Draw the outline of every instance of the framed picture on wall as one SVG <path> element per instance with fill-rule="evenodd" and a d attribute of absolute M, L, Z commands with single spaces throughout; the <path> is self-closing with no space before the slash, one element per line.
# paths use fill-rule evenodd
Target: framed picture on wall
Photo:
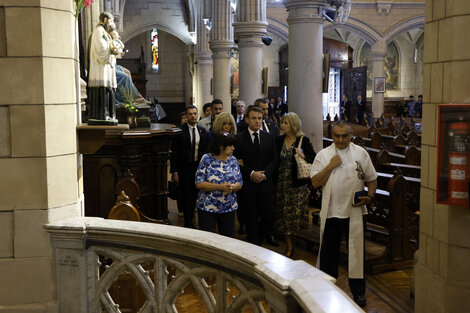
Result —
<path fill-rule="evenodd" d="M 386 82 L 385 81 L 385 77 L 376 77 L 374 80 L 374 92 L 377 93 L 384 93 L 385 91 Z"/>

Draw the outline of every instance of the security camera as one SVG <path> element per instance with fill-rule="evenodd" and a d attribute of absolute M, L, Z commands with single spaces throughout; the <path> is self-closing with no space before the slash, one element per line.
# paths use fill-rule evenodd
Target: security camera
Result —
<path fill-rule="evenodd" d="M 267 46 L 269 46 L 272 42 L 272 38 L 269 36 L 263 36 L 262 38 L 262 42 Z"/>

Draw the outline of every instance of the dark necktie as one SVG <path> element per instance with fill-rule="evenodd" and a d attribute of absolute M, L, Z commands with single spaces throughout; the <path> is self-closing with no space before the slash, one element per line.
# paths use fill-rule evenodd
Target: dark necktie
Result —
<path fill-rule="evenodd" d="M 195 161 L 196 139 L 195 127 L 193 127 L 192 130 L 191 147 L 190 158 L 191 162 L 193 162 Z"/>
<path fill-rule="evenodd" d="M 257 133 L 253 133 L 254 137 L 255 137 L 254 140 L 254 145 L 256 152 L 259 152 L 260 147 L 259 134 Z"/>

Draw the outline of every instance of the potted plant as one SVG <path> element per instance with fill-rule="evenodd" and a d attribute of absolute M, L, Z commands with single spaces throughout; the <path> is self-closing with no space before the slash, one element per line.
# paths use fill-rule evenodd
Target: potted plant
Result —
<path fill-rule="evenodd" d="M 123 110 L 126 114 L 126 118 L 127 122 L 128 123 L 130 128 L 134 128 L 137 127 L 137 112 L 139 112 L 138 108 L 133 101 L 133 97 L 131 91 L 127 88 L 119 87 L 119 89 L 121 96 L 122 96 L 124 105 L 120 107 L 121 111 Z"/>

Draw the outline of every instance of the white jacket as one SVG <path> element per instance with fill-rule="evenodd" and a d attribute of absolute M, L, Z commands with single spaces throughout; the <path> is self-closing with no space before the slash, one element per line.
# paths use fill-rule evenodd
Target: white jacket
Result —
<path fill-rule="evenodd" d="M 98 25 L 93 32 L 91 41 L 90 52 L 90 59 L 89 78 L 88 87 L 102 87 L 115 88 L 117 87 L 115 67 L 116 63 L 116 56 L 111 52 L 112 42 L 112 38 L 101 25 Z"/>

